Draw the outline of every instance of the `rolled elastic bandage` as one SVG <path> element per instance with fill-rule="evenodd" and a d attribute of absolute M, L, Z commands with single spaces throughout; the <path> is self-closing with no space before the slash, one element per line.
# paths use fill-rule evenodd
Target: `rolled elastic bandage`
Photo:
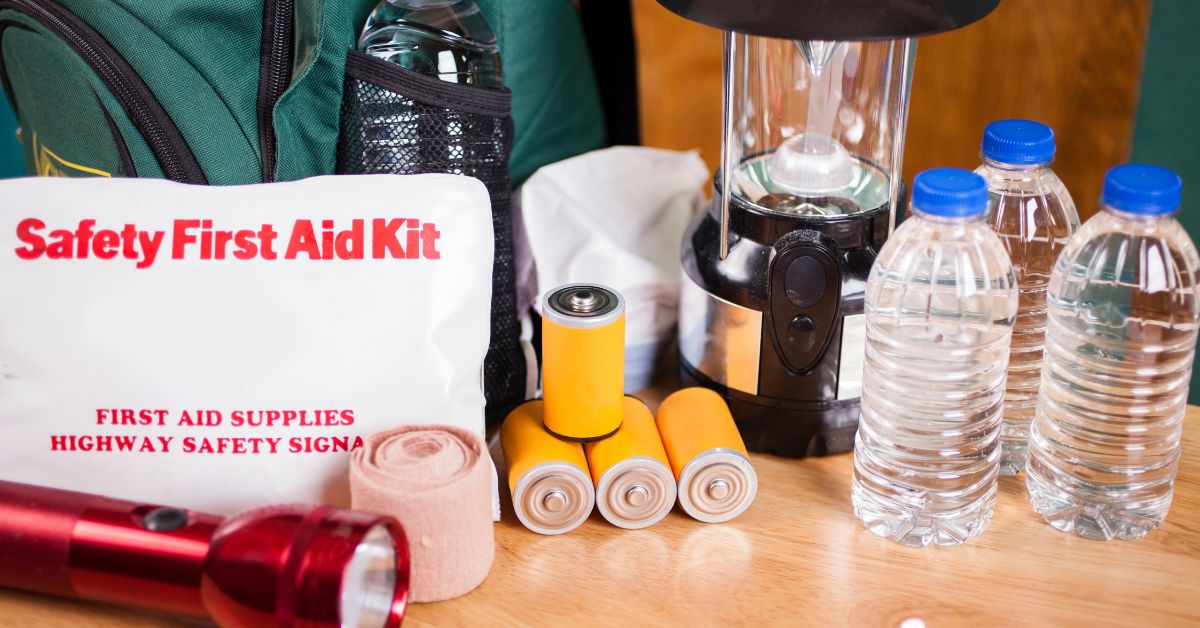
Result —
<path fill-rule="evenodd" d="M 468 593 L 484 580 L 493 562 L 492 475 L 490 460 L 482 440 L 473 432 L 450 426 L 407 426 L 369 436 L 363 447 L 353 451 L 349 473 L 352 504 L 355 509 L 390 515 L 401 521 L 408 539 L 411 556 L 410 601 L 429 602 L 448 599 Z"/>

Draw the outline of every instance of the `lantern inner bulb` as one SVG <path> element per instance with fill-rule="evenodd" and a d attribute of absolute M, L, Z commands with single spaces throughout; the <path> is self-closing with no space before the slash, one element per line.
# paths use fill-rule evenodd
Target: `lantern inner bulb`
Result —
<path fill-rule="evenodd" d="M 815 197 L 831 195 L 844 190 L 855 182 L 856 175 L 853 158 L 841 144 L 828 135 L 813 133 L 801 133 L 783 142 L 771 158 L 768 171 L 772 184 L 779 189 L 800 197 Z"/>

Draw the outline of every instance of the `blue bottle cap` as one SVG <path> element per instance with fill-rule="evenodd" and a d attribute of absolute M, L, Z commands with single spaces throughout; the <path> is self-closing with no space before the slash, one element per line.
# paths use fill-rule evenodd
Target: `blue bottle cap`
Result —
<path fill-rule="evenodd" d="M 975 173 L 960 168 L 937 168 L 920 172 L 914 179 L 912 197 L 912 205 L 921 212 L 937 216 L 950 217 L 969 217 L 983 214 L 987 207 L 989 193 L 984 179 Z"/>
<path fill-rule="evenodd" d="M 1155 215 L 1172 213 L 1179 207 L 1181 199 L 1182 180 L 1176 173 L 1166 168 L 1148 164 L 1122 164 L 1114 167 L 1107 171 L 1102 192 L 1102 200 L 1104 204 L 1123 211 L 1140 214 Z"/>
<path fill-rule="evenodd" d="M 1049 162 L 1053 158 L 1056 149 L 1053 130 L 1044 124 L 1034 121 L 1018 119 L 1009 119 L 992 122 L 985 129 L 982 142 L 982 152 L 985 158 L 999 163 L 1019 165 L 1035 165 Z"/>

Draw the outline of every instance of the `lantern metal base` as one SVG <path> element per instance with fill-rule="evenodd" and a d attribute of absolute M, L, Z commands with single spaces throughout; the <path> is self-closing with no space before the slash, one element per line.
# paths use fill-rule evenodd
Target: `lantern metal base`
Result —
<path fill-rule="evenodd" d="M 747 447 L 751 451 L 796 458 L 844 453 L 853 449 L 860 411 L 859 398 L 820 402 L 787 400 L 748 394 L 722 386 L 702 374 L 681 355 L 679 359 L 679 377 L 682 386 L 702 386 L 713 390 L 722 396 L 727 402 Z"/>

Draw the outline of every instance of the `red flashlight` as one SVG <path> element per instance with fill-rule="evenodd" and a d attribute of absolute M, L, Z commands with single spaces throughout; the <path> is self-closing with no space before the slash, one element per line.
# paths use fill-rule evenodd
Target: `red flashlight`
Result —
<path fill-rule="evenodd" d="M 139 504 L 95 495 L 0 481 L 0 586 L 89 599 L 208 618 L 225 627 L 271 626 L 306 627 L 344 626 L 378 628 L 399 626 L 406 611 L 410 556 L 401 524 L 389 517 L 329 507 L 294 505 L 255 509 L 230 518 L 169 507 Z"/>

